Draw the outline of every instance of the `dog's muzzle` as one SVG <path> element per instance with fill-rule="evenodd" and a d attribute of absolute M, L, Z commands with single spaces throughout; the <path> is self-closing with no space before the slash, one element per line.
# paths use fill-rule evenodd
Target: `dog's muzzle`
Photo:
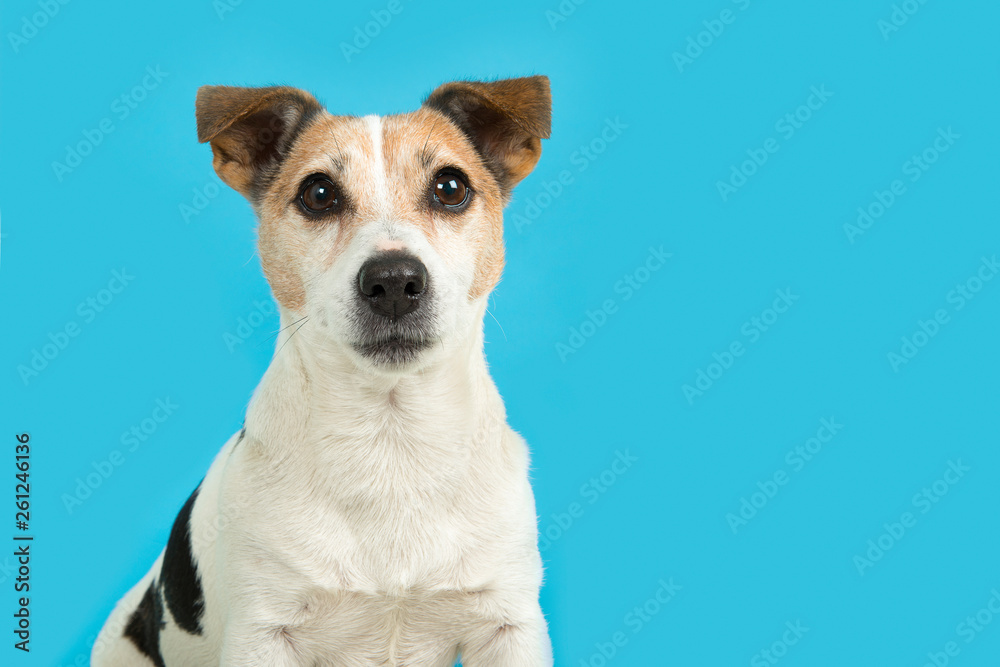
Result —
<path fill-rule="evenodd" d="M 427 268 L 419 259 L 406 252 L 392 251 L 372 257 L 363 264 L 357 275 L 357 294 L 359 302 L 358 324 L 361 330 L 359 340 L 353 345 L 359 353 L 379 363 L 398 364 L 410 361 L 432 344 L 430 317 L 428 305 L 431 289 Z"/>

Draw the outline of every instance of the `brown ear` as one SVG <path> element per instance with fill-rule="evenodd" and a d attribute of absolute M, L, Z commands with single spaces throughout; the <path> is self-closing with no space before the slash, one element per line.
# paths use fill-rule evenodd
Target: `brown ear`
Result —
<path fill-rule="evenodd" d="M 550 137 L 551 111 L 550 81 L 544 75 L 491 82 L 459 81 L 444 84 L 429 95 L 423 104 L 445 114 L 461 128 L 476 147 L 499 182 L 506 194 L 535 167 L 541 153 L 541 139 Z"/>
<path fill-rule="evenodd" d="M 273 87 L 251 88 L 223 86 L 203 86 L 198 90 L 195 104 L 199 142 L 211 142 L 214 167 L 221 179 L 253 202 L 274 175 L 297 134 L 323 108 L 310 93 L 290 87 Z"/>

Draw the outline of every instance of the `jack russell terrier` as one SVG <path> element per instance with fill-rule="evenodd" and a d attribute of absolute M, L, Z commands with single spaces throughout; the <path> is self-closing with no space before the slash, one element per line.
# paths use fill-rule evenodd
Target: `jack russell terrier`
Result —
<path fill-rule="evenodd" d="M 308 92 L 288 87 L 251 88 L 208 86 L 197 91 L 196 110 L 198 139 L 211 144 L 217 175 L 251 202 L 259 220 L 259 257 L 279 308 L 281 327 L 272 361 L 250 402 L 242 430 L 229 439 L 175 520 L 164 550 L 148 572 L 116 605 L 94 645 L 93 666 L 452 666 L 460 658 L 464 667 L 553 665 L 546 623 L 538 601 L 542 575 L 527 445 L 507 424 L 504 405 L 488 371 L 483 348 L 483 321 L 488 296 L 501 277 L 504 256 L 502 211 L 515 185 L 533 170 L 550 130 L 550 90 L 546 76 L 486 82 L 457 81 L 436 88 L 417 111 L 395 116 L 332 116 Z"/>

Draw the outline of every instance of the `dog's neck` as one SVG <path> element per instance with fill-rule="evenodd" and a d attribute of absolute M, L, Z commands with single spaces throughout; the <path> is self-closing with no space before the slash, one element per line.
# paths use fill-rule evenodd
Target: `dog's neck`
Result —
<path fill-rule="evenodd" d="M 318 444 L 324 448 L 369 447 L 373 441 L 407 440 L 406 446 L 461 447 L 477 431 L 507 423 L 503 403 L 486 367 L 481 326 L 450 344 L 446 354 L 435 355 L 435 360 L 413 371 L 393 375 L 363 368 L 344 351 L 312 345 L 307 337 L 294 335 L 291 317 L 283 313 L 275 355 L 251 401 L 246 418 L 247 434 L 281 457 L 281 449 Z"/>

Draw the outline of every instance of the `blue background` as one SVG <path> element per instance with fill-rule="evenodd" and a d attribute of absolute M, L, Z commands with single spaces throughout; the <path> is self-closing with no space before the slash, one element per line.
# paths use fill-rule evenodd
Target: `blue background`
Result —
<path fill-rule="evenodd" d="M 34 33 L 23 23 L 41 10 L 35 1 L 7 1 L 0 27 L 0 182 L 2 311 L 0 424 L 8 470 L 0 494 L 13 496 L 13 433 L 30 432 L 32 440 L 32 653 L 15 652 L 7 626 L 15 604 L 10 558 L 0 558 L 3 664 L 85 665 L 90 643 L 114 602 L 145 572 L 164 544 L 173 517 L 227 437 L 239 427 L 247 400 L 269 361 L 277 319 L 267 315 L 239 345 L 225 342 L 270 294 L 254 254 L 253 212 L 212 171 L 209 149 L 195 140 L 193 99 L 200 84 L 289 84 L 312 90 L 335 114 L 387 113 L 412 109 L 438 84 L 456 78 L 548 74 L 554 97 L 554 129 L 536 171 L 521 184 L 507 213 L 508 266 L 486 321 L 488 359 L 516 429 L 529 441 L 547 574 L 542 597 L 559 665 L 766 665 L 765 648 L 787 665 L 922 665 L 953 640 L 959 666 L 994 665 L 1000 650 L 1000 617 L 969 636 L 958 625 L 985 607 L 1000 584 L 1000 482 L 997 397 L 1000 279 L 988 282 L 959 310 L 954 296 L 1000 248 L 997 222 L 999 5 L 987 2 L 905 2 L 915 13 L 890 32 L 893 2 L 693 1 L 665 4 L 573 3 L 543 2 L 494 6 L 409 3 L 350 58 L 341 50 L 388 2 L 224 5 L 203 2 L 69 2 Z M 121 445 L 122 434 L 152 416 L 158 398 L 179 406 L 134 452 Z M 800 471 L 785 456 L 817 434 L 824 417 L 844 426 Z M 906 189 L 862 235 L 844 230 L 898 178 Z M 71 321 L 81 328 L 36 376 L 23 378 L 19 370 Z M 68 174 L 52 168 L 107 117 L 114 129 Z M 718 187 L 771 138 L 780 149 L 724 199 Z M 90 321 L 77 309 L 124 269 L 135 278 Z M 889 361 L 940 308 L 948 319 L 905 365 Z M 969 468 L 925 514 L 913 497 L 943 478 L 951 460 Z M 906 164 L 949 129 L 959 137 L 913 182 Z M 65 504 L 116 449 L 125 459 L 78 504 Z M 167 74 L 123 118 L 121 96 L 142 85 L 147 66 Z M 779 289 L 798 297 L 775 321 L 768 312 Z M 650 246 L 673 254 L 657 272 L 644 272 Z M 891 547 L 869 567 L 857 564 L 879 537 Z M 701 395 L 684 394 L 702 370 L 716 377 Z M 882 534 L 906 512 L 915 518 L 899 539 Z M 745 525 L 731 525 L 744 500 L 760 505 Z M 809 117 L 790 135 L 778 122 L 789 113 Z M 823 85 L 832 96 L 814 109 L 800 109 Z M 682 587 L 664 605 L 660 580 Z M 791 646 L 786 622 L 809 629 Z M 629 299 L 619 281 L 645 279 Z M 613 313 L 584 324 L 609 299 Z M 729 362 L 724 352 L 736 341 L 745 352 Z M 636 460 L 613 471 L 618 450 Z"/>

